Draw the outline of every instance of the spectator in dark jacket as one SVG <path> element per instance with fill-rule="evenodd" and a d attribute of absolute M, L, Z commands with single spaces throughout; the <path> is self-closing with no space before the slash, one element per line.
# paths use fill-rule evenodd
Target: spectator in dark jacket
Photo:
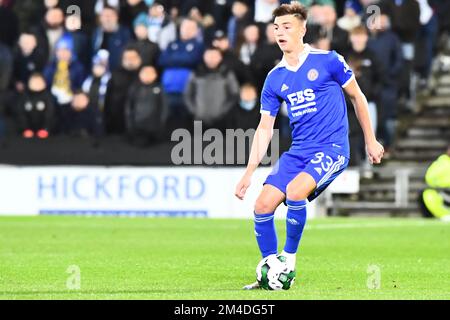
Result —
<path fill-rule="evenodd" d="M 397 116 L 398 83 L 403 63 L 403 56 L 401 47 L 401 43 L 398 37 L 390 28 L 390 20 L 387 15 L 383 14 L 379 17 L 380 26 L 372 25 L 370 29 L 371 36 L 368 43 L 368 48 L 374 52 L 385 71 L 385 83 L 380 93 L 379 102 L 379 114 L 380 118 L 379 125 L 379 134 L 384 143 L 386 150 L 389 151 L 393 141 L 395 133 L 395 124 Z"/>
<path fill-rule="evenodd" d="M 65 21 L 65 32 L 64 36 L 71 37 L 74 45 L 74 53 L 78 59 L 83 65 L 86 70 L 90 69 L 91 58 L 91 54 L 90 41 L 89 37 L 82 29 L 82 23 L 81 16 L 75 15 L 67 15 Z"/>
<path fill-rule="evenodd" d="M 131 26 L 137 17 L 143 13 L 145 14 L 148 11 L 148 7 L 146 3 L 146 0 L 128 0 L 124 1 L 121 1 L 120 14 L 120 20 L 121 24 L 127 26 Z"/>
<path fill-rule="evenodd" d="M 45 14 L 46 10 L 43 1 L 29 0 L 18 0 L 14 1 L 13 10 L 18 18 L 19 24 L 19 31 L 22 32 L 29 30 L 32 27 L 37 25 Z"/>
<path fill-rule="evenodd" d="M 266 41 L 260 46 L 256 50 L 251 60 L 251 69 L 253 74 L 256 81 L 257 87 L 259 91 L 262 90 L 265 78 L 270 71 L 280 62 L 282 58 L 282 54 L 276 41 L 274 27 L 273 23 L 269 23 L 266 28 Z"/>
<path fill-rule="evenodd" d="M 47 139 L 53 126 L 54 116 L 54 109 L 53 100 L 50 93 L 48 92 L 45 80 L 41 74 L 35 73 L 29 79 L 26 90 L 20 98 L 18 103 L 16 112 L 18 121 L 18 127 L 24 138 L 30 138 L 37 137 L 41 139 Z"/>
<path fill-rule="evenodd" d="M 146 16 L 140 16 L 135 19 L 133 26 L 134 26 L 134 32 L 136 39 L 135 41 L 131 42 L 131 45 L 137 48 L 141 56 L 143 65 L 149 65 L 156 66 L 159 58 L 160 52 L 159 46 L 155 43 L 149 40 L 148 29 L 148 20 Z"/>
<path fill-rule="evenodd" d="M 2 117 L 6 110 L 7 110 L 9 98 L 9 89 L 13 70 L 12 65 L 13 67 L 13 56 L 9 47 L 1 43 L 0 44 L 0 58 L 1 56 L 0 63 L 0 138 L 5 130 L 6 124 L 2 121 Z"/>
<path fill-rule="evenodd" d="M 101 49 L 93 59 L 91 75 L 84 81 L 82 88 L 83 92 L 89 97 L 89 107 L 95 115 L 96 121 L 97 135 L 100 135 L 104 133 L 104 114 L 106 94 L 111 77 L 111 74 L 109 70 L 109 55 L 108 51 Z"/>
<path fill-rule="evenodd" d="M 14 52 L 14 75 L 15 89 L 20 93 L 24 91 L 27 83 L 31 74 L 37 72 L 42 72 L 48 59 L 43 50 L 38 45 L 38 41 L 36 35 L 32 33 L 21 33 L 18 44 Z"/>
<path fill-rule="evenodd" d="M 215 35 L 212 45 L 222 51 L 223 59 L 223 64 L 230 70 L 234 73 L 239 83 L 242 84 L 253 81 L 253 78 L 249 68 L 242 62 L 233 50 L 231 50 L 230 44 L 229 40 L 227 36 L 222 30 L 218 30 Z"/>
<path fill-rule="evenodd" d="M 48 58 L 54 54 L 56 44 L 63 35 L 65 31 L 64 28 L 64 13 L 61 8 L 56 7 L 48 9 L 45 15 L 44 19 L 40 24 L 30 30 L 38 36 L 38 46 L 43 49 L 45 54 Z"/>
<path fill-rule="evenodd" d="M 93 50 L 93 56 L 98 50 L 103 49 L 107 50 L 110 54 L 109 63 L 111 70 L 115 70 L 120 64 L 120 60 L 124 49 L 131 39 L 131 34 L 128 28 L 121 26 L 119 22 L 118 12 L 114 8 L 105 6 L 103 9 L 99 17 L 100 25 L 94 32 L 92 44 Z"/>
<path fill-rule="evenodd" d="M 189 82 L 185 95 L 185 101 L 189 110 L 193 115 L 195 120 L 203 121 L 206 127 L 224 129 L 225 120 L 233 106 L 237 103 L 239 92 L 239 85 L 233 73 L 222 65 L 222 54 L 220 50 L 216 48 L 209 48 L 204 55 L 204 62 L 192 76 Z"/>
<path fill-rule="evenodd" d="M 239 103 L 232 109 L 231 114 L 231 123 L 230 128 L 247 130 L 250 129 L 256 129 L 258 126 L 261 117 L 260 114 L 259 102 L 257 88 L 253 84 L 247 83 L 242 85 L 240 89 L 240 96 Z"/>
<path fill-rule="evenodd" d="M 243 33 L 241 38 L 240 36 L 236 48 L 236 52 L 240 59 L 245 65 L 249 67 L 253 56 L 256 51 L 259 47 L 261 40 L 260 31 L 258 26 L 254 24 L 250 24 L 244 28 Z"/>
<path fill-rule="evenodd" d="M 377 101 L 381 91 L 385 82 L 385 72 L 382 66 L 378 61 L 376 55 L 371 50 L 367 48 L 368 36 L 368 32 L 365 27 L 361 25 L 352 30 L 350 35 L 351 47 L 350 51 L 346 54 L 346 59 L 350 67 L 353 71 L 361 89 L 367 98 L 369 105 L 369 113 L 373 128 L 376 133 L 377 126 Z M 350 133 L 351 142 L 360 137 L 357 118 L 351 103 L 349 103 Z M 359 139 L 354 145 L 355 152 L 353 154 L 355 161 L 352 161 L 353 164 L 361 164 L 364 159 L 366 154 L 363 140 Z"/>
<path fill-rule="evenodd" d="M 227 29 L 228 38 L 230 43 L 230 47 L 234 49 L 236 47 L 239 36 L 241 35 L 245 27 L 252 22 L 252 18 L 250 10 L 247 4 L 243 1 L 235 1 L 232 6 L 232 15 L 228 22 Z"/>
<path fill-rule="evenodd" d="M 337 15 L 336 11 L 334 7 L 330 5 L 324 5 L 322 6 L 313 6 L 317 9 L 313 12 L 311 12 L 311 20 L 310 20 L 312 24 L 320 25 L 321 32 L 323 32 L 330 40 L 332 50 L 336 50 L 338 53 L 342 54 L 348 51 L 350 47 L 348 37 L 348 33 L 337 25 Z M 312 39 L 313 43 L 316 39 Z"/>
<path fill-rule="evenodd" d="M 4 44 L 0 43 L 0 58 L 1 56 L 0 63 L 0 94 L 8 89 L 10 84 L 13 70 L 13 56 L 10 48 Z"/>
<path fill-rule="evenodd" d="M 132 144 L 140 146 L 145 146 L 155 141 L 161 137 L 164 132 L 168 114 L 168 108 L 161 84 L 157 80 L 158 76 L 156 68 L 152 66 L 144 66 L 141 70 L 137 81 L 130 87 L 125 108 L 127 133 Z"/>
<path fill-rule="evenodd" d="M 83 66 L 77 59 L 73 52 L 74 49 L 72 40 L 68 37 L 62 37 L 56 45 L 55 55 L 51 60 L 50 64 L 44 69 L 44 75 L 48 86 L 56 102 L 56 110 L 58 118 L 57 127 L 58 132 L 66 133 L 69 126 L 69 120 L 68 115 L 74 92 L 80 90 L 85 78 L 85 71 Z"/>
<path fill-rule="evenodd" d="M 402 46 L 403 57 L 404 61 L 399 86 L 399 97 L 405 100 L 405 111 L 410 111 L 413 107 L 413 101 L 415 93 L 410 91 L 411 87 L 413 63 L 415 58 L 415 43 L 420 27 L 420 8 L 417 0 L 382 0 L 380 4 L 383 13 L 386 13 L 390 18 L 393 31 L 399 36 Z"/>
<path fill-rule="evenodd" d="M 188 119 L 188 115 L 185 104 L 183 100 L 183 94 L 190 76 L 192 72 L 201 62 L 204 49 L 203 43 L 197 40 L 199 29 L 195 21 L 185 18 L 180 26 L 180 39 L 171 43 L 167 49 L 162 52 L 159 61 L 159 65 L 163 68 L 162 83 L 164 89 L 167 95 L 170 112 L 170 119 L 175 120 L 174 125 L 186 127 Z"/>
<path fill-rule="evenodd" d="M 0 0 L 0 43 L 3 43 L 12 48 L 16 42 L 19 35 L 19 22 L 17 17 L 13 10 L 7 7 L 3 4 L 4 0 Z"/>
<path fill-rule="evenodd" d="M 98 137 L 102 130 L 101 125 L 98 121 L 97 114 L 97 110 L 93 109 L 90 103 L 88 95 L 81 91 L 77 91 L 74 95 L 69 115 L 70 122 L 69 123 L 68 134 L 72 136 L 85 138 L 90 137 Z"/>
<path fill-rule="evenodd" d="M 127 47 L 124 52 L 122 58 L 122 64 L 120 68 L 112 72 L 112 76 L 108 86 L 105 101 L 104 117 L 106 133 L 109 134 L 123 134 L 125 131 L 125 105 L 129 88 L 137 78 L 140 69 L 142 65 L 142 60 L 137 49 L 133 47 Z"/>

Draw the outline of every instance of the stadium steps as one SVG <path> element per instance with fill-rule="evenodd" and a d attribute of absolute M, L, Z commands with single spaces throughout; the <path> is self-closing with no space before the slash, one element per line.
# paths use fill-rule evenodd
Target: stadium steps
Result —
<path fill-rule="evenodd" d="M 427 169 L 432 162 L 445 152 L 450 141 L 450 74 L 435 72 L 433 80 L 434 84 L 427 90 L 419 94 L 417 98 L 417 107 L 415 112 L 411 114 L 402 114 L 399 120 L 397 139 L 393 147 L 390 159 L 385 160 L 381 166 L 373 167 L 373 177 L 369 179 L 361 179 L 359 194 L 334 194 L 328 203 L 329 214 L 334 215 L 369 216 L 421 216 L 418 199 L 422 190 L 426 188 L 424 177 Z M 397 186 L 402 182 L 400 170 L 408 173 L 408 191 L 400 197 L 396 196 Z"/>

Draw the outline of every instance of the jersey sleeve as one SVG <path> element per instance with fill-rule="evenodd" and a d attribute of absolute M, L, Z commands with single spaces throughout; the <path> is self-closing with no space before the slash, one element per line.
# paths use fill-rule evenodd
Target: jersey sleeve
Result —
<path fill-rule="evenodd" d="M 339 54 L 335 51 L 330 52 L 330 58 L 328 64 L 331 75 L 336 82 L 342 87 L 345 88 L 355 77 L 353 72 L 345 60 L 344 57 Z"/>
<path fill-rule="evenodd" d="M 261 114 L 265 114 L 270 115 L 274 117 L 276 117 L 279 111 L 281 103 L 279 98 L 273 91 L 271 87 L 271 79 L 270 75 L 269 75 L 266 80 L 262 91 L 261 98 Z"/>

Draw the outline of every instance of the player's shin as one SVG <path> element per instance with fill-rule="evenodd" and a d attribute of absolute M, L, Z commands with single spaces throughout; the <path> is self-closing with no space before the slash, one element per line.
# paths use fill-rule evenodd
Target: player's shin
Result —
<path fill-rule="evenodd" d="M 255 233 L 257 242 L 263 258 L 273 254 L 277 254 L 277 249 L 278 245 L 274 219 L 274 212 L 269 214 L 255 214 Z"/>
<path fill-rule="evenodd" d="M 306 201 L 297 201 L 287 200 L 288 209 L 286 225 L 286 242 L 284 252 L 285 253 L 295 259 L 295 255 L 297 252 L 298 248 L 303 232 L 306 222 L 307 212 L 306 205 Z"/>

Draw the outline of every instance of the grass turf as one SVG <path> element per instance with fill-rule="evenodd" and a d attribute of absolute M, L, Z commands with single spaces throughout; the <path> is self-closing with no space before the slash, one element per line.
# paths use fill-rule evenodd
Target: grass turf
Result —
<path fill-rule="evenodd" d="M 91 218 L 67 217 L 42 217 L 0 217 L 0 299 L 173 299 L 177 300 L 218 299 L 450 299 L 450 224 L 437 221 L 409 219 L 338 219 L 314 220 L 309 222 L 303 238 L 297 264 L 299 275 L 293 288 L 287 292 L 241 291 L 242 286 L 254 281 L 254 269 L 260 258 L 253 234 L 253 221 L 247 220 Z M 67 271 L 70 265 L 79 266 L 81 273 L 81 289 L 73 291 L 67 288 L 66 283 L 70 275 Z M 367 281 L 373 276 L 368 268 L 372 264 L 381 271 L 381 289 L 368 289 Z M 281 249 L 284 242 L 285 230 L 283 221 L 277 221 Z"/>

